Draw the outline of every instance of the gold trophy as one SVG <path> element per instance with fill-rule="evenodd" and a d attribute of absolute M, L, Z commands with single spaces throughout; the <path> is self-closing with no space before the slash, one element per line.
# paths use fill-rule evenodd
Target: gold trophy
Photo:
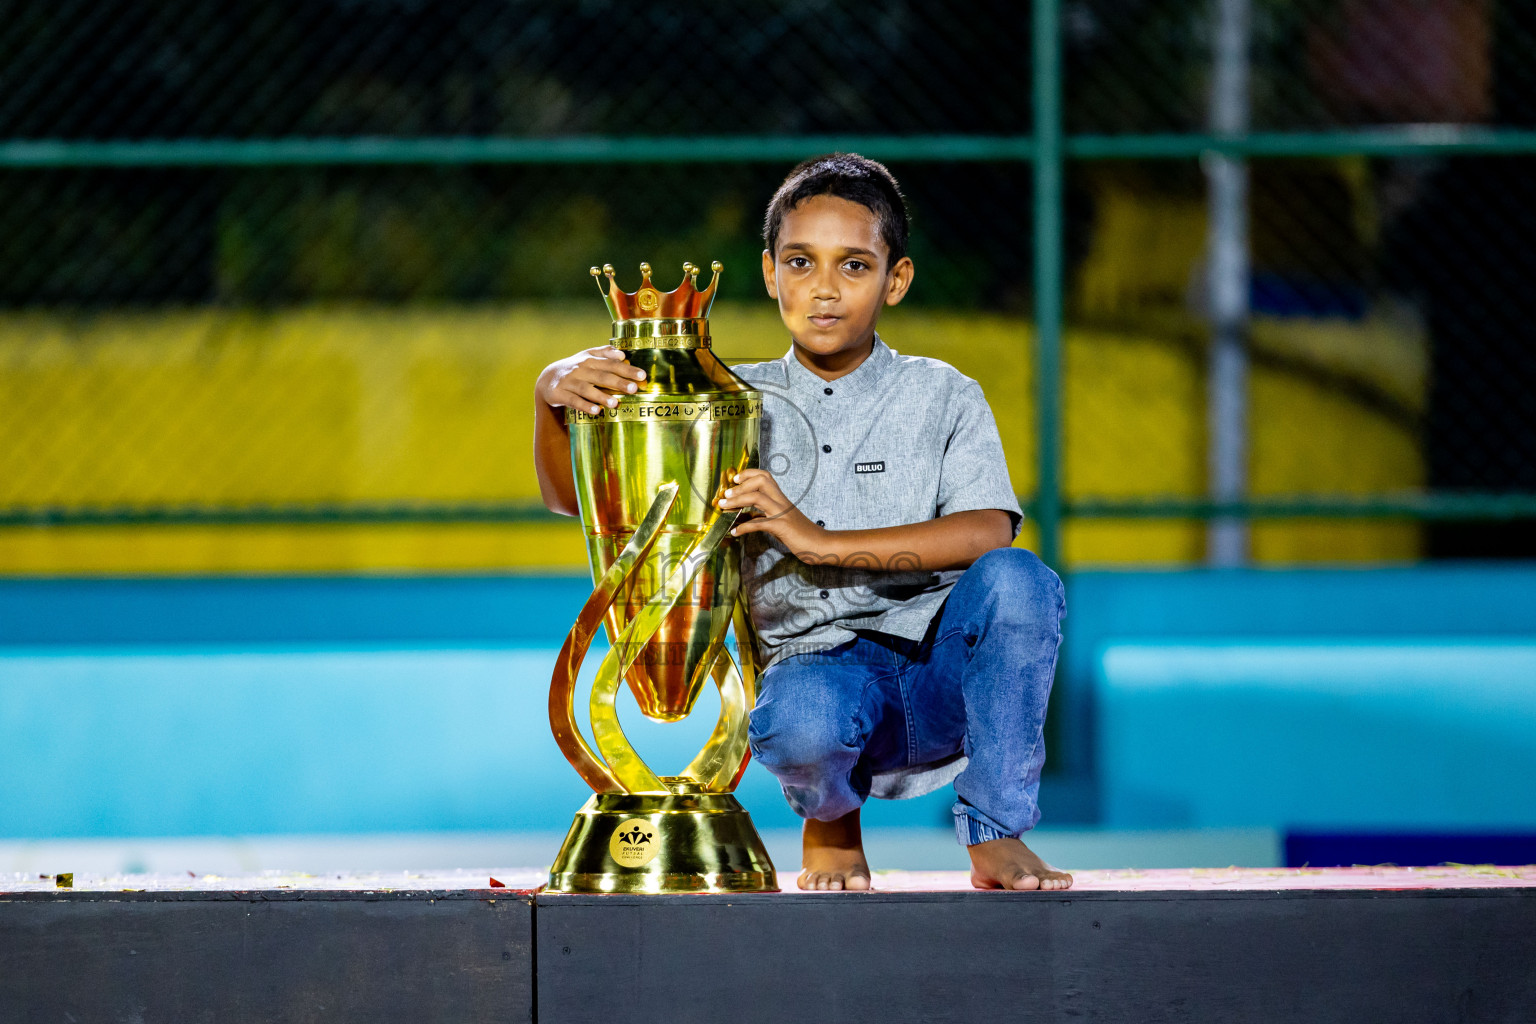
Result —
<path fill-rule="evenodd" d="M 697 289 L 698 267 L 685 263 L 682 285 L 666 294 L 652 286 L 650 266 L 641 263 L 642 285 L 634 294 L 620 290 L 609 265 L 600 284 L 614 324 L 611 343 L 647 374 L 635 393 L 594 414 L 566 409 L 574 476 L 595 588 L 565 640 L 553 673 L 549 707 L 552 731 L 562 751 L 595 794 L 579 812 L 552 867 L 548 889 L 557 892 L 744 892 L 777 890 L 775 870 L 747 814 L 732 794 L 748 762 L 747 713 L 754 703 L 755 643 L 740 584 L 740 551 L 730 532 L 741 512 L 721 510 L 715 503 L 734 473 L 757 463 L 762 398 L 713 355 L 707 318 L 722 268 L 717 262 L 708 288 Z M 709 679 L 719 688 L 721 711 L 711 737 L 679 776 L 657 776 L 637 754 L 620 727 L 614 703 L 621 680 L 627 681 L 643 715 L 667 723 L 686 718 Z M 612 645 L 597 670 L 589 701 L 591 744 L 576 725 L 574 697 L 580 666 L 601 623 Z M 743 663 L 739 671 L 724 644 L 733 621 Z"/>

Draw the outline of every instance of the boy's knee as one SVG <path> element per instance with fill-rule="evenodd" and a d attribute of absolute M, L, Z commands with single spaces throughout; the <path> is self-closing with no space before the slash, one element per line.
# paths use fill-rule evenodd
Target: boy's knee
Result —
<path fill-rule="evenodd" d="M 1034 553 L 1024 549 L 1009 547 L 988 551 L 975 561 L 966 572 L 967 577 L 976 574 L 975 582 L 985 591 L 1003 598 L 1008 604 L 1043 609 L 1061 609 L 1063 590 L 1059 576 L 1039 559 Z"/>
<path fill-rule="evenodd" d="M 780 713 L 771 701 L 751 711 L 749 722 L 749 739 L 753 755 L 763 766 L 775 774 L 789 773 L 838 765 L 851 757 L 855 759 L 858 753 L 843 734 L 839 723 L 820 716 Z"/>

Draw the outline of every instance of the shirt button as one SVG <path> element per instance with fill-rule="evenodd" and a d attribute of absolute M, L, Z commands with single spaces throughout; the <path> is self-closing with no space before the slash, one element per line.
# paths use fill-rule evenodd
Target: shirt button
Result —
<path fill-rule="evenodd" d="M 814 524 L 820 527 L 826 526 L 823 520 L 817 519 Z"/>
<path fill-rule="evenodd" d="M 823 444 L 822 449 L 823 453 L 830 453 L 832 450 L 831 446 L 827 444 Z"/>
<path fill-rule="evenodd" d="M 833 393 L 833 389 L 827 386 L 824 390 L 824 395 L 831 396 Z"/>
<path fill-rule="evenodd" d="M 822 590 L 818 593 L 823 600 L 829 598 L 829 592 L 826 590 Z"/>

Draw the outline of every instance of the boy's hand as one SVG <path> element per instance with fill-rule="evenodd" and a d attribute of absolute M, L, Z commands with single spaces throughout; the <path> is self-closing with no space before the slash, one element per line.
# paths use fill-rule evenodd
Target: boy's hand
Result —
<path fill-rule="evenodd" d="M 637 389 L 637 382 L 645 379 L 645 372 L 629 364 L 624 352 L 610 344 L 585 350 L 551 364 L 542 371 L 536 383 L 536 397 L 548 407 L 567 407 L 593 414 L 599 413 L 601 404 L 616 408 L 619 393 L 634 393 Z"/>
<path fill-rule="evenodd" d="M 759 514 L 753 518 L 740 520 L 731 533 L 734 537 L 756 532 L 765 532 L 775 537 L 793 552 L 819 551 L 825 530 L 814 523 L 786 498 L 772 475 L 762 469 L 746 469 L 735 475 L 717 504 L 723 509 L 755 508 Z"/>

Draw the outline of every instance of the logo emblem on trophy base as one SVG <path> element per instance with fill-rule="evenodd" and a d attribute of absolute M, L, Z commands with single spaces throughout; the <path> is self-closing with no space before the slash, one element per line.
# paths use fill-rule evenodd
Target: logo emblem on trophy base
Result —
<path fill-rule="evenodd" d="M 741 892 L 777 890 L 775 870 L 747 814 L 732 794 L 748 762 L 747 714 L 754 702 L 756 646 L 740 585 L 740 553 L 729 533 L 740 514 L 714 505 L 733 473 L 757 464 L 762 396 L 729 371 L 712 352 L 707 318 L 722 267 L 717 262 L 708 288 L 697 289 L 698 268 L 684 263 L 684 282 L 669 294 L 656 291 L 645 263 L 641 290 L 627 294 L 616 285 L 611 265 L 591 273 L 608 277 L 603 293 L 613 321 L 612 343 L 647 375 L 635 394 L 619 396 L 619 406 L 591 414 L 567 409 L 572 460 L 594 589 L 567 637 L 553 672 L 549 711 L 555 741 L 595 794 L 579 812 L 551 870 L 549 890 L 561 892 Z M 715 729 L 699 754 L 676 776 L 657 776 L 636 753 L 619 724 L 614 701 L 621 682 L 627 683 L 646 717 L 667 722 L 686 719 L 707 682 L 719 688 L 721 709 Z M 574 697 L 581 664 L 599 628 L 605 628 L 611 645 L 596 673 L 588 703 L 591 743 L 577 726 Z M 743 663 L 738 667 L 724 644 L 733 627 Z"/>

